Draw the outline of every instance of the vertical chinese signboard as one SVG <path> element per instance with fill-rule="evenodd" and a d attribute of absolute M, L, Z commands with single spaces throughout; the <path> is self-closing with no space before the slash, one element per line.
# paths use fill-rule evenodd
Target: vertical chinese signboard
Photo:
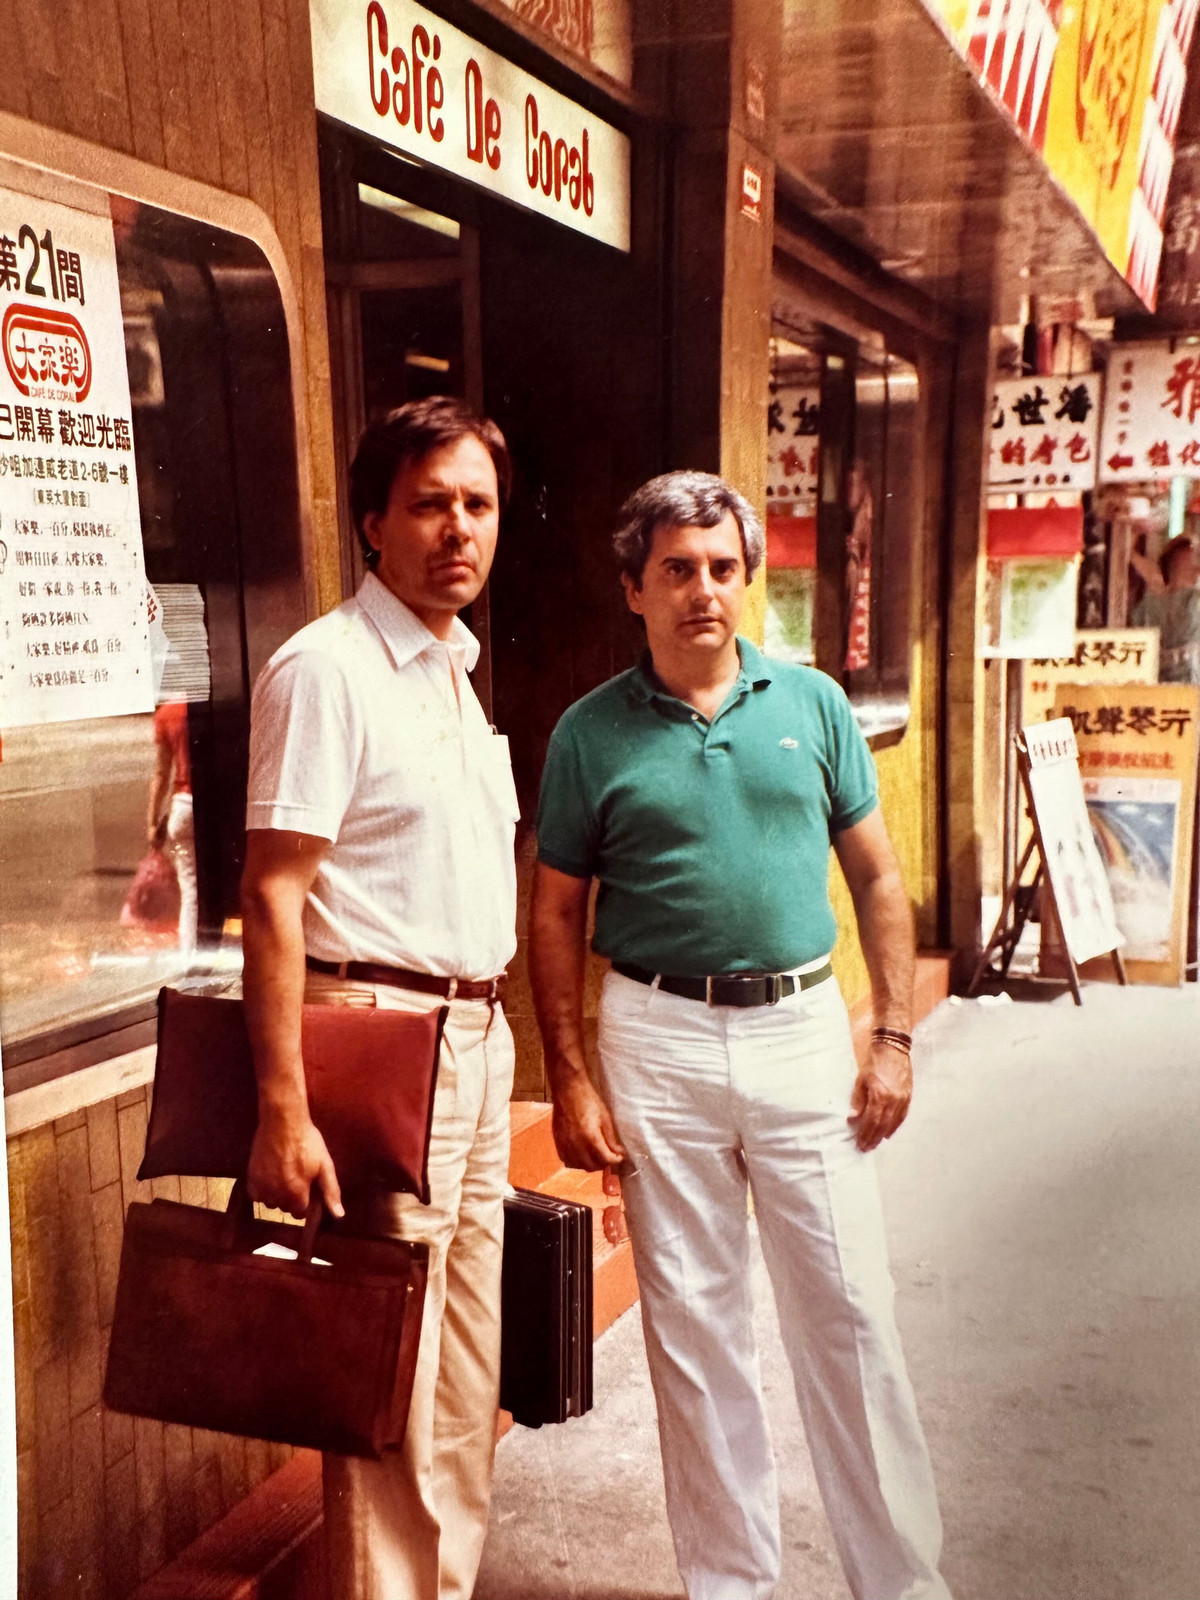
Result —
<path fill-rule="evenodd" d="M 1101 382 L 1099 373 L 1072 377 L 1031 377 L 997 381 L 993 386 L 988 443 L 987 481 L 989 488 L 1015 492 L 1088 491 L 1095 485 Z"/>
<path fill-rule="evenodd" d="M 1200 345 L 1166 341 L 1112 346 L 1109 357 L 1107 389 L 1100 443 L 1100 481 L 1107 483 L 1135 482 L 1183 475 L 1200 476 Z"/>
<path fill-rule="evenodd" d="M 765 641 L 769 650 L 784 659 L 807 663 L 813 660 L 813 617 L 817 539 L 816 513 L 819 459 L 820 392 L 818 385 L 773 384 L 767 417 L 768 458 L 767 495 L 767 604 Z"/>
<path fill-rule="evenodd" d="M 1197 768 L 1197 724 L 1200 713 L 1200 691 L 1183 685 L 1093 685 L 1062 686 L 1055 701 L 1055 713 L 1069 718 L 1074 726 L 1088 810 L 1107 874 L 1130 977 L 1141 982 L 1179 984 L 1184 977 Z"/>
<path fill-rule="evenodd" d="M 111 219 L 0 189 L 0 580 L 0 728 L 153 710 L 153 692 L 145 581 L 122 316 Z"/>

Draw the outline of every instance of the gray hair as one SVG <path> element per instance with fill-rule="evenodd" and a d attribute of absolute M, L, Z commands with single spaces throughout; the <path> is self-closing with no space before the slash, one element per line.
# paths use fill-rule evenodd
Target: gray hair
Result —
<path fill-rule="evenodd" d="M 718 475 L 692 470 L 678 470 L 655 477 L 634 492 L 622 506 L 612 543 L 622 571 L 640 588 L 656 527 L 714 527 L 730 512 L 739 525 L 747 579 L 751 579 L 764 558 L 765 544 L 762 524 L 748 500 Z"/>

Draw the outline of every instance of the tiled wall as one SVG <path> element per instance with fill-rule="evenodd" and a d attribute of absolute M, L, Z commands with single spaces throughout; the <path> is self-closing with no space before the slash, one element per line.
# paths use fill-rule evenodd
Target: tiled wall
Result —
<path fill-rule="evenodd" d="M 149 1090 L 143 1087 L 7 1141 L 12 1224 L 16 1379 L 20 1600 L 120 1600 L 291 1455 L 291 1449 L 118 1415 L 104 1410 L 100 1396 L 117 1279 L 125 1210 L 131 1202 L 157 1196 L 223 1207 L 229 1185 L 202 1179 L 166 1179 L 139 1185 L 134 1177 L 143 1149 Z"/>

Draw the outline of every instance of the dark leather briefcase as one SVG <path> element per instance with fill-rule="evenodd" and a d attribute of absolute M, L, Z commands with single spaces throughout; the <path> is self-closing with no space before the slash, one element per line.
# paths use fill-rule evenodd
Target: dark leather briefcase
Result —
<path fill-rule="evenodd" d="M 302 1014 L 302 1046 L 311 1115 L 326 1142 L 342 1187 L 376 1184 L 429 1201 L 427 1164 L 440 1045 L 448 1007 L 415 1013 L 379 1007 L 305 1005 Z M 158 1048 L 150 1118 L 139 1180 L 175 1174 L 237 1178 L 246 1174 L 257 1117 L 256 1079 L 242 1001 L 236 999 L 188 994 L 164 988 L 158 996 Z"/>
<path fill-rule="evenodd" d="M 502 1295 L 502 1347 L 500 1404 L 516 1421 L 530 1427 L 561 1422 L 590 1410 L 593 1402 L 593 1282 L 592 1207 L 564 1200 L 519 1188 L 506 1197 Z"/>
<path fill-rule="evenodd" d="M 108 1408 L 169 1422 L 375 1459 L 403 1440 L 418 1350 L 428 1263 L 428 1246 L 387 1239 L 360 1238 L 318 1227 L 322 1211 L 318 1200 L 304 1227 L 256 1221 L 243 1182 L 237 1183 L 227 1213 L 161 1200 L 131 1205 L 127 1217 L 104 1393 Z"/>

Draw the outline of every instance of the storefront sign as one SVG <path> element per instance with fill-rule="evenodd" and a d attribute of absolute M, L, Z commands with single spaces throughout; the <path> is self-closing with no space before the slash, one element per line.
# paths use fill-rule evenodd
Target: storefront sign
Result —
<path fill-rule="evenodd" d="M 1072 724 L 1064 717 L 1021 730 L 1029 762 L 1028 783 L 1046 868 L 1067 947 L 1077 964 L 1120 947 L 1124 942 L 1085 803 Z"/>
<path fill-rule="evenodd" d="M 1092 684 L 1060 687 L 1055 703 L 1055 714 L 1069 718 L 1075 731 L 1088 811 L 1106 869 L 1131 977 L 1147 982 L 1178 983 L 1183 982 L 1197 762 L 1197 729 L 1200 716 L 1200 693 L 1191 686 Z"/>
<path fill-rule="evenodd" d="M 1084 0 L 1066 7 L 1057 0 L 924 0 L 964 58 L 1072 200 L 1096 234 L 1106 255 L 1153 311 L 1168 187 L 1197 0 Z"/>
<path fill-rule="evenodd" d="M 1178 475 L 1200 476 L 1200 343 L 1169 341 L 1112 346 L 1109 357 L 1108 377 L 1100 444 L 1100 481 L 1107 483 L 1169 479 Z"/>
<path fill-rule="evenodd" d="M 121 304 L 111 219 L 0 189 L 0 728 L 153 710 L 154 703 L 145 579 Z"/>
<path fill-rule="evenodd" d="M 768 408 L 768 457 L 767 494 L 770 514 L 815 515 L 818 477 L 820 397 L 819 387 L 812 386 L 778 386 L 773 389 Z"/>
<path fill-rule="evenodd" d="M 997 381 L 993 386 L 988 441 L 987 486 L 1018 492 L 1052 490 L 1082 491 L 1094 487 L 1102 379 L 1098 373 L 1068 377 L 1033 377 Z"/>
<path fill-rule="evenodd" d="M 1025 662 L 1022 689 L 1021 721 L 1026 724 L 1038 723 L 1049 717 L 1061 686 L 1069 684 L 1156 684 L 1158 679 L 1159 655 L 1159 634 L 1156 628 L 1132 629 L 1078 630 L 1074 652 L 1064 656 L 1031 659 Z"/>
<path fill-rule="evenodd" d="M 411 0 L 309 0 L 317 109 L 413 157 L 485 187 L 491 192 L 621 250 L 630 249 L 630 154 L 627 136 Z"/>

